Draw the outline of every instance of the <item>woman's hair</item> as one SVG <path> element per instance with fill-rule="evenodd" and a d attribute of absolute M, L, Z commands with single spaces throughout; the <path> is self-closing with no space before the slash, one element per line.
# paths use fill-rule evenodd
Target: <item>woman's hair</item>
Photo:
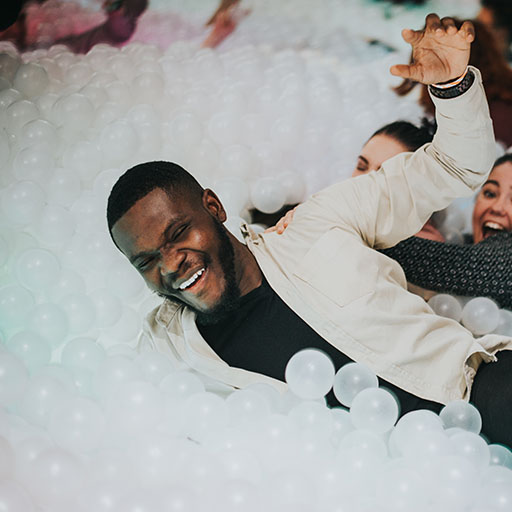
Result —
<path fill-rule="evenodd" d="M 486 26 L 481 22 L 477 20 L 472 20 L 475 30 L 475 41 L 472 43 L 469 63 L 478 68 L 481 72 L 488 101 L 499 100 L 512 104 L 512 70 L 499 49 L 494 36 Z M 419 102 L 431 115 L 435 110 L 429 95 L 427 86 L 422 86 L 421 94 Z M 405 79 L 401 84 L 394 89 L 397 94 L 401 96 L 410 92 L 418 83 Z M 454 18 L 456 25 L 460 28 L 462 21 Z"/>
<path fill-rule="evenodd" d="M 431 142 L 436 129 L 435 121 L 431 121 L 423 117 L 421 126 L 417 126 L 407 121 L 400 120 L 386 125 L 376 131 L 372 136 L 381 135 L 389 136 L 405 146 L 408 151 L 414 151 L 426 143 Z"/>
<path fill-rule="evenodd" d="M 512 153 L 506 153 L 500 157 L 494 162 L 493 169 L 500 165 L 504 164 L 505 163 L 512 163 Z"/>

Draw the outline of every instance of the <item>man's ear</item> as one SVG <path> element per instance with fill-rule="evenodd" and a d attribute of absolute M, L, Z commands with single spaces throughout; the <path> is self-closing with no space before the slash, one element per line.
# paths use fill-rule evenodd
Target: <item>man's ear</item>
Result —
<path fill-rule="evenodd" d="M 227 218 L 226 212 L 221 202 L 215 193 L 210 189 L 204 189 L 202 197 L 202 202 L 203 206 L 208 212 L 211 215 L 221 222 L 225 222 Z"/>

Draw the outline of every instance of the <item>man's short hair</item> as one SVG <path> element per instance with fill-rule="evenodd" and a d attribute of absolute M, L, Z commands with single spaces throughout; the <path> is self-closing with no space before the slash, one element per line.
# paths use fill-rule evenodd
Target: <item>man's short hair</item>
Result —
<path fill-rule="evenodd" d="M 177 164 L 164 161 L 154 161 L 136 165 L 125 172 L 114 185 L 109 195 L 107 207 L 107 219 L 109 231 L 111 235 L 113 226 L 134 204 L 156 188 L 160 188 L 170 195 L 172 191 L 180 193 L 189 193 L 200 198 L 204 189 L 191 174 Z"/>

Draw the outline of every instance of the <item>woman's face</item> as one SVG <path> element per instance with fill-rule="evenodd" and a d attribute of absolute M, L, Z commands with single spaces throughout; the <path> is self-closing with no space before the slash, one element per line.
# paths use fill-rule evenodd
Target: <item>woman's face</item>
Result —
<path fill-rule="evenodd" d="M 392 157 L 400 153 L 408 151 L 407 147 L 389 135 L 380 134 L 374 136 L 364 145 L 358 158 L 356 167 L 352 174 L 352 178 L 380 168 L 383 162 Z"/>
<path fill-rule="evenodd" d="M 506 162 L 493 169 L 478 195 L 474 206 L 472 222 L 473 222 L 473 233 L 474 243 L 477 243 L 497 233 L 505 231 L 509 232 L 512 231 L 512 162 Z"/>

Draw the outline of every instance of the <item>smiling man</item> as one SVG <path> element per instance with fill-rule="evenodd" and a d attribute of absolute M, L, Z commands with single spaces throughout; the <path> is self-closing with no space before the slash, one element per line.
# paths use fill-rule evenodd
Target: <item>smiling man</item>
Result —
<path fill-rule="evenodd" d="M 433 141 L 414 152 L 401 154 L 385 162 L 379 171 L 337 184 L 316 194 L 297 208 L 293 222 L 282 236 L 272 233 L 257 235 L 243 226 L 244 245 L 223 227 L 227 215 L 214 192 L 203 189 L 187 171 L 169 162 L 146 162 L 127 171 L 113 187 L 108 204 L 108 223 L 114 242 L 141 274 L 150 288 L 166 299 L 148 318 L 145 327 L 145 345 L 168 354 L 172 359 L 233 388 L 241 388 L 257 382 L 266 382 L 284 390 L 284 370 L 291 355 L 304 348 L 315 347 L 328 353 L 337 368 L 352 360 L 367 364 L 399 398 L 402 414 L 421 407 L 438 411 L 444 403 L 460 398 L 471 399 L 482 412 L 484 431 L 492 440 L 512 444 L 512 362 L 511 339 L 491 334 L 477 340 L 455 321 L 434 315 L 423 300 L 407 292 L 405 277 L 400 265 L 375 250 L 390 247 L 417 232 L 434 211 L 443 208 L 456 197 L 469 195 L 484 183 L 493 161 L 495 149 L 492 126 L 479 72 L 467 66 L 473 29 L 467 21 L 458 31 L 452 20 L 428 15 L 424 31 L 404 30 L 403 38 L 413 46 L 414 65 L 393 66 L 392 73 L 429 84 L 437 110 L 438 131 Z"/>

